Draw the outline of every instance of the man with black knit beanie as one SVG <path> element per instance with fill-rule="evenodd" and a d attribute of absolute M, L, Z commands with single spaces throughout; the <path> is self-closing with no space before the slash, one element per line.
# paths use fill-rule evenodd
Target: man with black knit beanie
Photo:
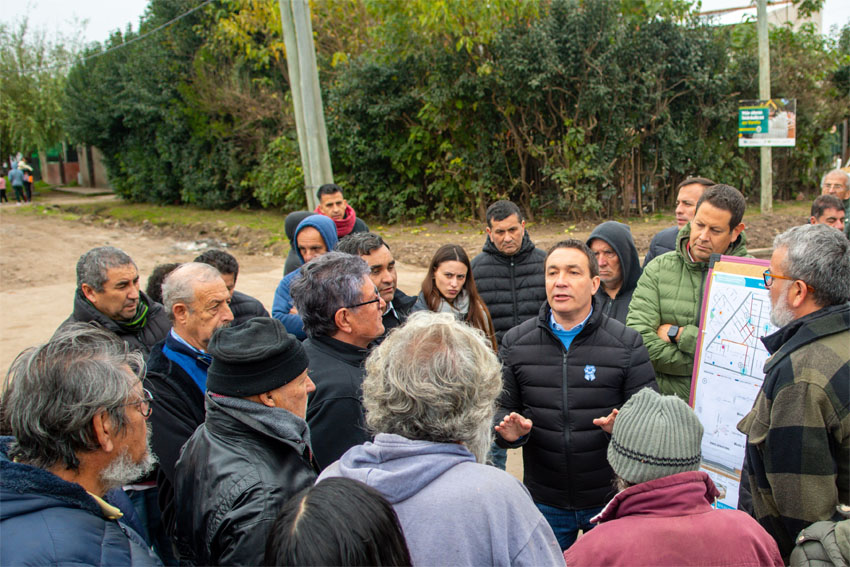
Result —
<path fill-rule="evenodd" d="M 308 394 L 316 389 L 307 373 L 308 357 L 302 345 L 275 319 L 259 317 L 237 326 L 217 329 L 207 347 L 213 359 L 207 374 L 206 419 L 185 444 L 176 466 L 175 491 L 177 546 L 181 563 L 204 565 L 262 565 L 266 539 L 279 510 L 292 495 L 315 482 L 317 468 L 312 456 L 309 428 L 305 419 Z"/>
<path fill-rule="evenodd" d="M 733 510 L 718 510 L 713 507 L 719 491 L 706 473 L 699 470 L 703 427 L 690 407 L 676 396 L 664 396 L 647 387 L 632 397 L 615 416 L 612 436 L 607 452 L 608 460 L 616 475 L 618 493 L 591 522 L 599 525 L 581 537 L 564 554 L 567 565 L 654 565 L 658 566 L 717 565 L 783 565 L 776 543 L 756 521 L 744 512 Z"/>

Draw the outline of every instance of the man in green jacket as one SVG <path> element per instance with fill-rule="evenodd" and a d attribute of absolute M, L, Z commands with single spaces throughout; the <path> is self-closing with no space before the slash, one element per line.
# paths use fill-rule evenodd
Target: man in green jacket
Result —
<path fill-rule="evenodd" d="M 688 402 L 704 287 L 710 256 L 715 253 L 736 256 L 747 256 L 743 219 L 746 203 L 742 194 L 735 188 L 720 184 L 707 188 L 699 200 L 693 220 L 679 231 L 676 250 L 657 257 L 646 266 L 632 297 L 626 324 L 641 334 L 654 368 L 659 389 L 665 395 L 675 394 Z"/>

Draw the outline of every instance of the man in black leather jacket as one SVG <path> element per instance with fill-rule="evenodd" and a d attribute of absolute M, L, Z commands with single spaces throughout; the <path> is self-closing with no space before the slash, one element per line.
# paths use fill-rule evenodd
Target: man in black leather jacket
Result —
<path fill-rule="evenodd" d="M 300 342 L 288 333 L 278 320 L 256 317 L 243 325 L 216 330 L 207 348 L 213 358 L 207 377 L 206 418 L 185 445 L 175 471 L 176 535 L 181 564 L 214 565 L 262 565 L 268 534 L 281 507 L 296 492 L 313 484 L 317 471 L 312 456 L 309 429 L 305 420 L 307 397 L 315 388 L 307 373 L 308 358 Z"/>

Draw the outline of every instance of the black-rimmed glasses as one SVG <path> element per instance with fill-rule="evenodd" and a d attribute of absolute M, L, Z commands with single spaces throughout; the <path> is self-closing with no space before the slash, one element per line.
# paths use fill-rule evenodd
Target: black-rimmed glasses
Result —
<path fill-rule="evenodd" d="M 152 403 L 154 399 L 150 391 L 146 389 L 143 389 L 144 397 L 140 400 L 122 405 L 122 407 L 131 406 L 138 406 L 139 410 L 143 417 L 147 418 L 151 415 L 152 411 Z"/>
<path fill-rule="evenodd" d="M 374 303 L 378 303 L 382 300 L 378 292 L 377 288 L 375 288 L 375 293 L 376 297 L 374 299 L 366 301 L 351 305 L 345 306 L 345 308 L 351 309 L 362 306 L 369 305 Z"/>

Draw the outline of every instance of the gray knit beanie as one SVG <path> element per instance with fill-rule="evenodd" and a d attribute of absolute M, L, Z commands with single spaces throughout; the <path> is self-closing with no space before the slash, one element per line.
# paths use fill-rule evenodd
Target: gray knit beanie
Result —
<path fill-rule="evenodd" d="M 703 427 L 693 411 L 685 402 L 675 396 L 663 396 L 650 388 L 644 388 L 630 399 L 622 408 L 616 418 L 607 453 L 607 458 L 615 473 L 624 480 L 634 485 L 682 472 L 699 470 L 701 458 L 701 446 Z"/>
<path fill-rule="evenodd" d="M 308 358 L 302 345 L 296 338 L 288 333 L 280 321 L 265 317 L 256 317 L 238 326 L 219 328 L 214 332 L 207 349 L 212 356 L 212 362 L 208 371 L 206 386 L 210 392 L 231 397 L 246 397 L 271 391 L 288 383 L 304 372 L 308 365 Z"/>

